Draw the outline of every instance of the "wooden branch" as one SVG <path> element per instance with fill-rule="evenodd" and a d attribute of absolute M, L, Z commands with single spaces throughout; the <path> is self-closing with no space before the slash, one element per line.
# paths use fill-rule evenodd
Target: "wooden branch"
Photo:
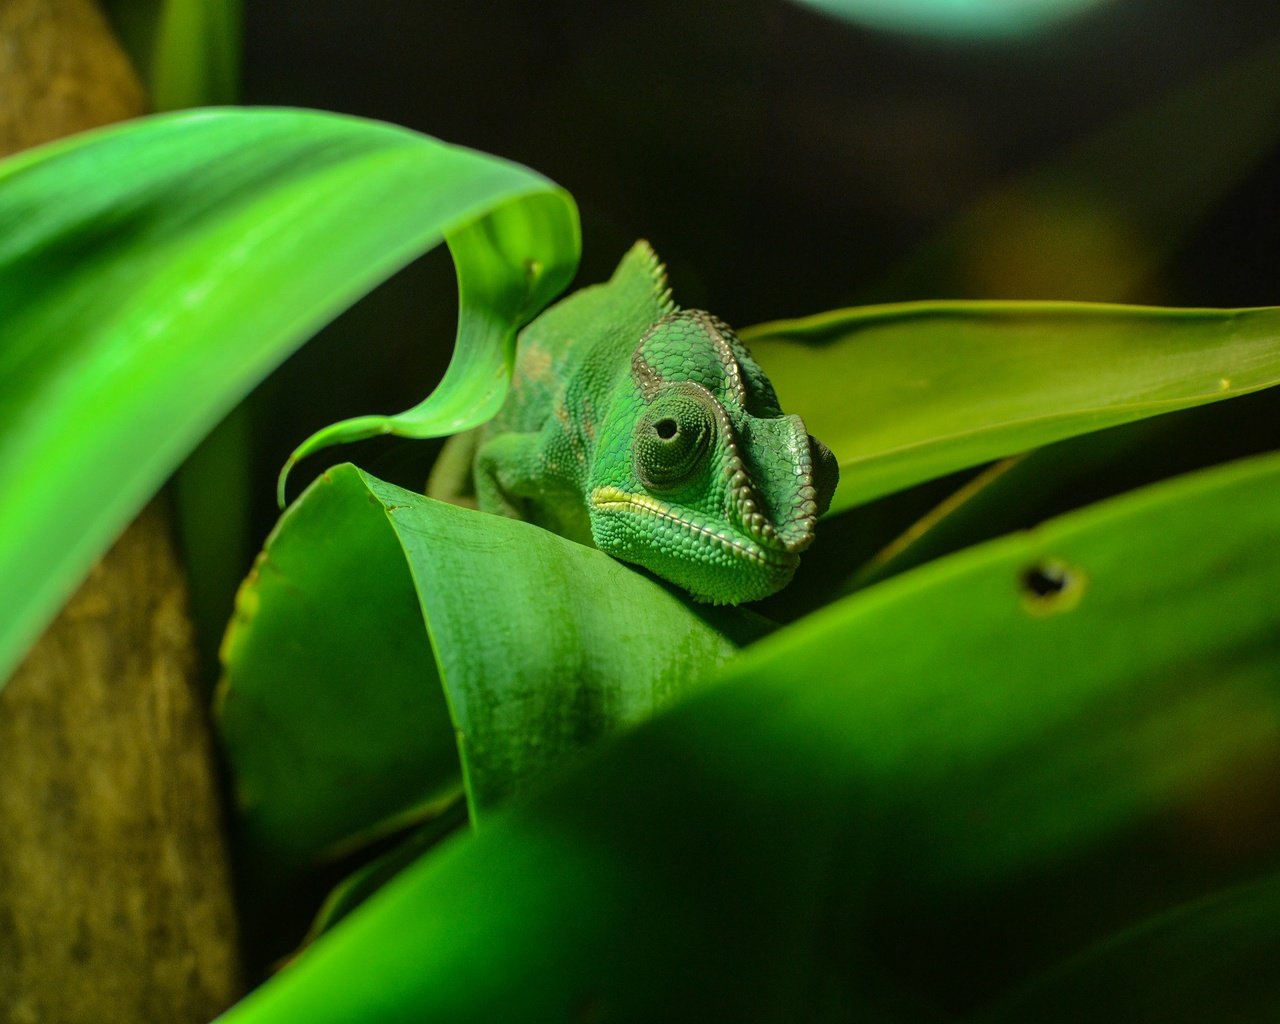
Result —
<path fill-rule="evenodd" d="M 0 695 L 0 1024 L 155 1022 L 202 1024 L 229 1005 L 239 991 L 234 913 L 205 702 L 196 675 L 186 589 L 163 504 L 155 503 L 134 523 L 96 569 Z M 88 0 L 0 0 L 0 154 L 144 112 L 144 93 L 97 7 Z"/>

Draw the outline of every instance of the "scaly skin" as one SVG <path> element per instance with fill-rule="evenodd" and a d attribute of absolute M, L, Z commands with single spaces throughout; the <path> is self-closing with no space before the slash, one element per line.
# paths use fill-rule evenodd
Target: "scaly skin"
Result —
<path fill-rule="evenodd" d="M 607 284 L 581 290 L 547 310 L 521 333 L 511 394 L 495 420 L 450 442 L 429 487 L 434 495 L 455 501 L 467 488 L 466 469 L 473 468 L 474 494 L 481 509 L 530 521 L 649 569 L 703 601 L 734 604 L 763 598 L 789 583 L 802 551 L 812 542 L 815 521 L 830 503 L 839 471 L 829 451 L 809 435 L 798 415 L 783 415 L 768 379 L 725 323 L 702 311 L 679 309 L 672 303 L 663 268 L 646 242 L 633 246 Z"/>

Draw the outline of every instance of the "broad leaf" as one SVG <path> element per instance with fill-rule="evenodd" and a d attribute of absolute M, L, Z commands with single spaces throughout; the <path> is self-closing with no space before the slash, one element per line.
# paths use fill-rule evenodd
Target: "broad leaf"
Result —
<path fill-rule="evenodd" d="M 742 334 L 774 383 L 784 406 L 802 415 L 811 432 L 829 445 L 841 464 L 841 479 L 831 511 L 839 511 L 946 473 L 1095 430 L 1280 384 L 1280 307 L 1245 310 L 1167 309 L 1096 304 L 1019 302 L 945 302 L 866 307 L 759 326 Z"/>
<path fill-rule="evenodd" d="M 349 465 L 329 471 L 285 514 L 243 590 L 224 647 L 226 670 L 219 701 L 219 725 L 232 773 L 243 838 L 259 873 L 283 875 L 434 814 L 459 791 L 458 753 L 474 817 L 523 789 L 600 738 L 652 715 L 758 632 L 739 612 L 693 608 L 683 596 L 600 553 L 527 524 L 451 506 L 376 480 Z"/>
<path fill-rule="evenodd" d="M 1280 446 L 1280 390 L 1273 389 L 1237 400 L 1182 411 L 1073 438 L 993 464 L 940 501 L 852 573 L 846 571 L 843 592 L 858 589 L 948 553 L 1020 529 L 1032 527 L 1046 519 L 1148 483 L 1243 456 L 1265 452 Z M 831 521 L 850 529 L 860 526 L 861 509 L 849 514 L 850 522 Z"/>
<path fill-rule="evenodd" d="M 547 771 L 604 736 L 645 719 L 680 696 L 760 630 L 744 612 L 694 605 L 685 595 L 603 554 L 531 525 L 442 503 L 365 476 L 370 495 L 381 503 L 406 555 L 434 646 L 458 738 L 473 819 L 542 777 Z"/>
<path fill-rule="evenodd" d="M 464 429 L 501 401 L 514 330 L 569 281 L 578 255 L 577 213 L 566 194 L 528 169 L 383 124 L 302 111 L 224 110 L 161 116 L 63 141 L 0 163 L 0 507 L 0 675 L 2 679 L 98 555 L 178 462 L 232 405 L 315 329 L 406 262 L 446 238 L 455 254 L 461 295 L 458 366 L 437 402 L 439 433 Z"/>
<path fill-rule="evenodd" d="M 380 506 L 371 505 L 361 477 L 347 466 L 323 475 L 282 517 L 242 589 L 223 646 L 224 673 L 216 707 L 219 731 L 231 771 L 239 839 L 246 862 L 263 879 L 283 878 L 434 814 L 462 793 L 455 741 L 434 658 L 402 551 Z"/>
<path fill-rule="evenodd" d="M 756 645 L 728 665 L 721 681 L 619 739 L 545 791 L 415 865 L 224 1019 L 230 1023 L 609 1019 L 737 1019 L 765 1020 L 938 1019 L 976 1009 L 1068 957 L 1157 913 L 1221 891 L 1280 861 L 1275 795 L 1280 784 L 1280 591 L 1280 457 L 1267 457 L 1164 483 L 924 567 L 854 596 Z M 1213 984 L 1250 984 L 1255 1006 L 1280 997 L 1274 972 L 1215 976 Z M 1269 919 L 1243 917 L 1241 943 L 1274 935 Z"/>

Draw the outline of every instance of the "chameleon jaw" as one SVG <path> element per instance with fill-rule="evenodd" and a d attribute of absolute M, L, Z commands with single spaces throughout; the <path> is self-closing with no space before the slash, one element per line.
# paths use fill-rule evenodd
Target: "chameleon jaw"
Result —
<path fill-rule="evenodd" d="M 777 571 L 789 571 L 794 569 L 799 560 L 797 551 L 767 548 L 742 535 L 705 526 L 681 514 L 671 506 L 649 495 L 628 492 L 616 487 L 606 485 L 595 488 L 590 494 L 590 503 L 593 509 L 602 512 L 630 512 L 660 520 L 687 532 L 699 543 L 718 548 L 736 559 L 767 569 Z"/>

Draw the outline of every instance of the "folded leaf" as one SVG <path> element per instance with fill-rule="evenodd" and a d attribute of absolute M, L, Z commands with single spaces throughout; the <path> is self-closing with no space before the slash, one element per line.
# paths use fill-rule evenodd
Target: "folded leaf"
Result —
<path fill-rule="evenodd" d="M 372 505 L 361 477 L 347 465 L 322 476 L 282 517 L 240 592 L 222 650 L 225 667 L 216 705 L 218 731 L 229 763 L 242 855 L 254 874 L 272 884 L 410 824 L 431 817 L 462 793 L 455 741 L 434 658 L 402 551 L 380 505 Z"/>
<path fill-rule="evenodd" d="M 436 813 L 457 794 L 465 778 L 473 820 L 607 735 L 644 719 L 679 696 L 759 631 L 739 611 L 704 608 L 608 556 L 525 523 L 458 508 L 394 487 L 345 464 L 326 473 L 283 517 L 241 593 L 224 646 L 225 674 L 218 701 L 219 728 L 231 771 L 245 852 L 257 875 L 283 877 Z"/>
<path fill-rule="evenodd" d="M 501 402 L 514 330 L 568 282 L 578 257 L 577 213 L 566 194 L 528 169 L 387 125 L 310 111 L 212 110 L 161 116 L 66 140 L 0 163 L 0 542 L 0 679 L 8 671 L 95 559 L 186 453 L 239 398 L 319 326 L 406 262 L 447 238 L 455 253 L 461 296 L 459 342 L 440 431 L 460 430 Z"/>
<path fill-rule="evenodd" d="M 601 553 L 534 526 L 434 501 L 362 474 L 370 495 L 382 505 L 407 558 L 435 650 L 457 734 L 473 821 L 607 734 L 646 719 L 687 692 L 713 668 L 763 631 L 744 612 L 692 604 L 687 596 Z"/>

